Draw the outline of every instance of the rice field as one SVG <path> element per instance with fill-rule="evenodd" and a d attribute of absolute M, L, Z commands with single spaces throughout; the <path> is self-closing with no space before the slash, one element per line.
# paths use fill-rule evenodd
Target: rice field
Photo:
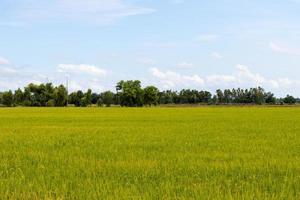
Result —
<path fill-rule="evenodd" d="M 300 199 L 300 107 L 199 107 L 195 108 L 0 108 L 0 199 L 138 199 Z"/>

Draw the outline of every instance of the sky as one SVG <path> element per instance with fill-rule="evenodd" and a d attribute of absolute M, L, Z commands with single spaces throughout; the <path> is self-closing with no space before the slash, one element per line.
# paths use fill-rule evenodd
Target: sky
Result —
<path fill-rule="evenodd" d="M 114 90 L 116 83 L 120 80 L 129 80 L 136 79 L 141 80 L 143 86 L 154 85 L 162 90 L 169 89 L 178 90 L 185 88 L 214 91 L 219 88 L 223 89 L 237 87 L 245 88 L 261 86 L 281 97 L 289 94 L 300 97 L 300 0 L 140 0 L 0 0 L 0 91 L 22 87 L 29 83 L 39 83 L 52 82 L 57 85 L 65 83 L 68 76 L 70 91 L 92 89 L 96 92 L 108 90 Z"/>

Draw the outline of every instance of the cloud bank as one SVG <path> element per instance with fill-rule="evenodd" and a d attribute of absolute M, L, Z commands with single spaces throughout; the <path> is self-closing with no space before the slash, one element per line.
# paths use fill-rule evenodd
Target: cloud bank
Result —
<path fill-rule="evenodd" d="M 170 70 L 164 70 L 154 67 L 149 69 L 150 75 L 140 79 L 142 79 L 144 83 L 155 85 L 161 89 L 173 89 L 177 90 L 185 88 L 198 89 L 203 89 L 213 91 L 217 89 L 236 88 L 245 88 L 261 86 L 276 93 L 276 95 L 285 95 L 289 93 L 293 95 L 298 95 L 297 92 L 300 88 L 300 80 L 296 80 L 284 77 L 274 78 L 269 78 L 258 73 L 252 72 L 249 67 L 239 64 L 236 67 L 234 72 L 230 74 L 214 74 L 202 76 L 197 74 L 184 74 L 188 71 L 180 72 L 182 73 Z M 69 88 L 71 92 L 77 90 L 86 90 L 90 88 L 94 91 L 99 92 L 105 90 L 113 90 L 116 82 L 119 81 L 118 74 L 99 67 L 94 65 L 82 64 L 60 64 L 46 74 L 44 73 L 40 73 L 29 68 L 24 68 L 12 65 L 10 63 L 7 59 L 2 59 L 0 66 L 0 91 L 21 88 L 30 83 L 38 83 L 53 82 L 55 85 L 64 84 L 67 76 L 69 79 Z"/>
<path fill-rule="evenodd" d="M 269 89 L 273 89 L 296 88 L 300 88 L 300 81 L 287 78 L 278 78 L 274 79 L 265 77 L 257 73 L 250 71 L 249 67 L 244 65 L 238 64 L 234 73 L 230 74 L 216 74 L 205 76 L 201 76 L 196 74 L 190 75 L 184 75 L 180 73 L 168 70 L 164 71 L 157 68 L 151 68 L 150 72 L 156 83 L 164 89 L 178 89 L 187 88 L 208 89 L 212 89 L 223 88 L 221 89 L 230 88 L 237 88 L 239 87 L 244 88 L 261 86 Z"/>

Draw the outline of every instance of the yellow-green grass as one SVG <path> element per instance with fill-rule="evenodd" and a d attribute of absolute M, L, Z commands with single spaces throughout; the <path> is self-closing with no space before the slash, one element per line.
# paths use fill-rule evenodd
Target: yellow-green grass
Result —
<path fill-rule="evenodd" d="M 199 107 L 197 108 L 0 108 L 0 199 L 300 199 L 300 107 L 275 108 L 265 107 Z"/>

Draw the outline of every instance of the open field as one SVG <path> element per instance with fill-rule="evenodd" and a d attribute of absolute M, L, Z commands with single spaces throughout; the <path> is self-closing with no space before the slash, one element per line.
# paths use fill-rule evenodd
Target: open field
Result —
<path fill-rule="evenodd" d="M 300 199 L 300 107 L 201 107 L 197 108 L 0 108 L 0 199 Z"/>

